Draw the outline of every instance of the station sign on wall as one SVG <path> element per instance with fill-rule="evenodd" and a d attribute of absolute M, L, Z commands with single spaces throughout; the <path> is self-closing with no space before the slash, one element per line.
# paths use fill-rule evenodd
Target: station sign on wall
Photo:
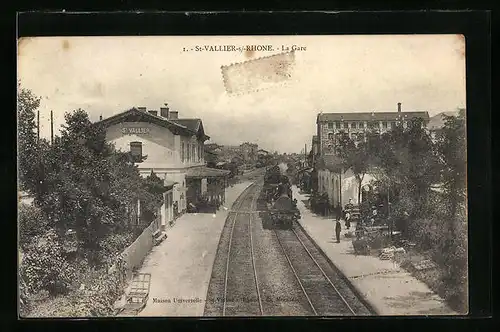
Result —
<path fill-rule="evenodd" d="M 126 135 L 141 134 L 149 134 L 150 132 L 150 128 L 144 127 L 125 127 L 123 128 L 122 129 L 122 134 Z"/>

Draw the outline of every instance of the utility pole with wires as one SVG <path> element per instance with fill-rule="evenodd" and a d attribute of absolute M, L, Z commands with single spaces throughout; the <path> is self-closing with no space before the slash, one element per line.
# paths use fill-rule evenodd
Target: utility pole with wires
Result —
<path fill-rule="evenodd" d="M 304 151 L 304 157 L 305 155 L 304 163 L 303 167 L 306 167 L 307 163 L 307 144 L 305 144 Z"/>
<path fill-rule="evenodd" d="M 41 111 L 37 110 L 37 144 L 39 144 L 40 136 L 40 112 Z"/>
<path fill-rule="evenodd" d="M 51 139 L 51 144 L 53 144 L 53 138 L 54 140 L 53 135 L 53 112 L 51 109 L 50 118 L 50 123 Z"/>

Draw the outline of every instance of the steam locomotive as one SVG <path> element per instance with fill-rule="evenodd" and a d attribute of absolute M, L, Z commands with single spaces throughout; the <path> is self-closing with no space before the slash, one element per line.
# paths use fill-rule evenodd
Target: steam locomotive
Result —
<path fill-rule="evenodd" d="M 270 223 L 273 227 L 284 228 L 291 228 L 294 221 L 301 217 L 296 205 L 296 200 L 293 200 L 291 186 L 290 182 L 288 177 L 282 173 L 281 169 L 277 166 L 273 166 L 267 170 L 264 179 L 264 185 L 263 189 L 266 200 L 269 213 L 269 219 Z"/>

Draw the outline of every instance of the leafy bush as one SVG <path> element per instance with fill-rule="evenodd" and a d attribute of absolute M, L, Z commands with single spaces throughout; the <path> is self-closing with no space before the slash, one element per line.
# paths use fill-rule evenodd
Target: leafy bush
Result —
<path fill-rule="evenodd" d="M 33 300 L 29 308 L 25 307 L 23 313 L 23 317 L 95 317 L 112 316 L 114 313 L 114 303 L 123 293 L 126 277 L 123 261 L 119 258 L 116 262 L 115 268 L 110 271 L 103 269 L 96 270 L 92 269 L 85 272 L 80 271 L 81 275 L 78 279 L 85 287 L 73 290 L 67 294 L 46 299 L 43 303 Z M 77 263 L 81 269 L 84 269 L 86 262 L 83 260 Z"/>
<path fill-rule="evenodd" d="M 114 311 L 114 303 L 118 297 L 122 295 L 125 284 L 125 270 L 123 261 L 119 258 L 114 268 L 109 273 L 103 270 L 99 277 L 92 281 L 92 282 L 87 289 L 79 290 L 72 295 L 72 303 L 70 315 L 74 317 L 100 317 L 113 315 Z"/>
<path fill-rule="evenodd" d="M 26 288 L 29 293 L 36 293 L 43 289 L 47 290 L 51 294 L 64 293 L 68 291 L 72 282 L 75 278 L 75 270 L 65 258 L 59 238 L 55 231 L 51 229 L 43 235 L 36 237 L 33 241 L 34 244 L 24 253 L 20 268 L 21 277 L 26 283 Z"/>
<path fill-rule="evenodd" d="M 467 232 L 466 223 L 456 223 L 453 232 L 448 233 L 446 239 L 440 243 L 441 245 L 438 250 L 442 252 L 443 260 L 443 265 L 445 272 L 443 278 L 443 291 L 444 295 L 457 310 L 465 312 L 467 308 L 468 276 L 467 249 Z"/>
<path fill-rule="evenodd" d="M 19 238 L 19 242 L 20 246 L 23 250 L 27 250 L 27 248 L 30 244 L 33 239 L 38 236 L 42 234 L 46 231 L 48 224 L 47 220 L 44 215 L 41 209 L 31 205 L 25 204 L 20 204 L 18 208 L 18 216 Z"/>
<path fill-rule="evenodd" d="M 118 254 L 124 250 L 130 245 L 131 245 L 138 236 L 137 232 L 124 232 L 120 233 L 116 233 L 108 235 L 107 237 L 101 240 L 100 245 L 101 250 L 100 252 L 102 256 L 102 260 L 107 261 L 111 259 L 114 260 L 117 254 Z"/>
<path fill-rule="evenodd" d="M 419 245 L 421 249 L 426 250 L 433 249 L 438 250 L 439 243 L 442 241 L 446 231 L 444 228 L 444 222 L 435 218 L 428 218 L 424 219 L 420 219 L 412 220 L 409 224 L 409 234 L 413 240 L 415 240 Z"/>

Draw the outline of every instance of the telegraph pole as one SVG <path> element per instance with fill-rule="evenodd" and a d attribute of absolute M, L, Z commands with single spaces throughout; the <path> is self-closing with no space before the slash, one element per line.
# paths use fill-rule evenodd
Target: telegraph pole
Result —
<path fill-rule="evenodd" d="M 38 109 L 37 114 L 37 144 L 39 143 L 40 135 L 40 112 Z"/>
<path fill-rule="evenodd" d="M 307 144 L 305 144 L 305 148 L 304 151 L 305 155 L 304 166 L 302 167 L 306 167 L 307 163 Z"/>
<path fill-rule="evenodd" d="M 51 145 L 53 142 L 53 111 L 51 110 L 50 118 L 51 124 L 50 123 L 51 133 Z"/>

